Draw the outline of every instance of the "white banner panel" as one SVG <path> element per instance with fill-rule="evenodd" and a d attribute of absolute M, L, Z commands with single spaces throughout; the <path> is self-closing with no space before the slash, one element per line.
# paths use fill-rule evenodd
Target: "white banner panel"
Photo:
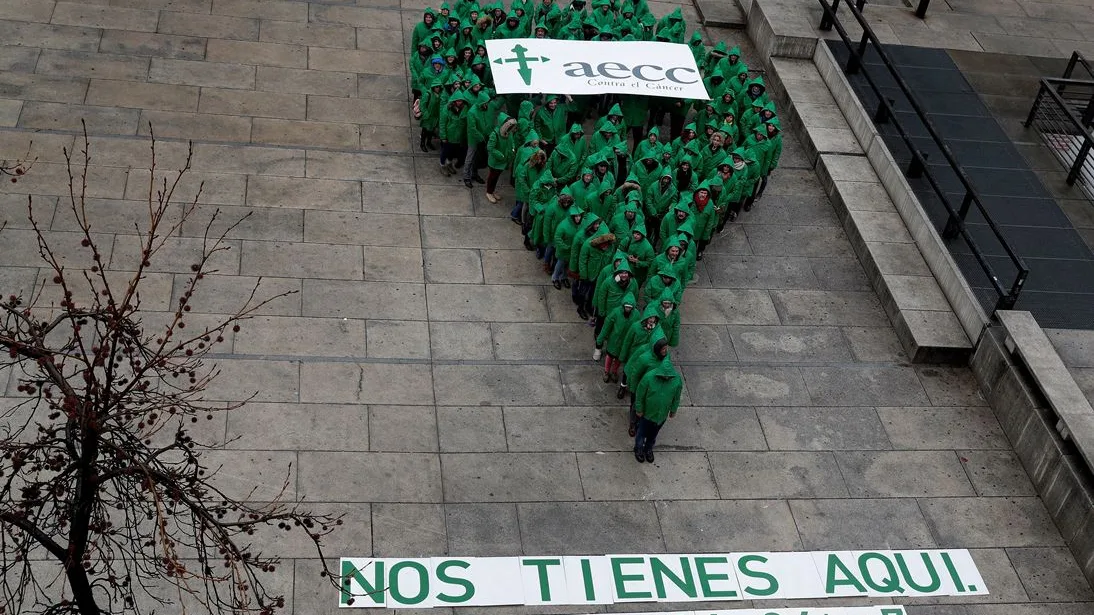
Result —
<path fill-rule="evenodd" d="M 564 94 L 624 94 L 708 100 L 703 78 L 687 45 L 657 42 L 568 41 L 549 39 L 501 39 L 485 41 L 497 93 Z"/>
<path fill-rule="evenodd" d="M 528 557 L 341 558 L 340 607 L 426 608 L 452 606 L 577 605 L 641 602 L 681 603 L 690 602 L 729 602 L 747 600 L 858 597 L 892 598 L 988 594 L 987 588 L 968 550 L 863 551 L 697 554 L 637 554 L 631 555 Z M 715 615 L 712 611 L 688 615 Z"/>

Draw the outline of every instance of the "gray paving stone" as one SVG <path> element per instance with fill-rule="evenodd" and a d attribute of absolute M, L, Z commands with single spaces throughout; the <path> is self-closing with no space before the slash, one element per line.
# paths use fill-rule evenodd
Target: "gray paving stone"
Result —
<path fill-rule="evenodd" d="M 255 67 L 228 63 L 218 63 L 160 58 L 152 58 L 148 74 L 149 81 L 187 85 L 247 89 L 254 89 L 256 81 Z"/>
<path fill-rule="evenodd" d="M 329 47 L 352 49 L 355 45 L 356 33 L 353 28 L 334 24 L 304 23 L 268 20 L 262 22 L 260 40 L 266 42 L 294 44 L 315 47 L 308 53 L 325 52 Z M 314 63 L 309 59 L 309 65 Z"/>
<path fill-rule="evenodd" d="M 615 383 L 604 383 L 602 379 L 603 372 L 592 364 L 591 357 L 593 346 L 591 339 L 588 343 L 589 364 L 583 365 L 564 365 L 560 367 L 564 392 L 567 403 L 573 405 L 606 405 L 611 407 L 626 408 L 626 402 L 616 399 L 616 393 L 619 386 Z M 692 405 L 685 378 L 685 386 L 681 398 L 681 408 Z"/>
<path fill-rule="evenodd" d="M 398 320 L 367 320 L 366 325 L 367 357 L 374 358 L 425 359 L 430 358 L 430 344 L 428 323 L 422 321 Z"/>
<path fill-rule="evenodd" d="M 210 482 L 229 497 L 252 502 L 269 502 L 281 497 L 291 500 L 298 496 L 296 488 L 299 468 L 295 466 L 296 452 L 265 451 L 209 450 L 202 452 L 202 459 L 208 469 Z"/>
<path fill-rule="evenodd" d="M 851 351 L 857 361 L 866 362 L 888 362 L 907 363 L 907 357 L 900 342 L 895 333 L 890 327 L 843 327 L 842 331 L 850 346 Z"/>
<path fill-rule="evenodd" d="M 361 206 L 361 191 L 359 182 L 281 177 L 255 176 L 247 178 L 247 204 L 256 207 L 280 207 L 316 210 L 308 213 L 315 215 L 317 210 L 336 210 L 359 211 Z"/>
<path fill-rule="evenodd" d="M 431 283 L 459 283 L 480 284 L 484 282 L 483 268 L 479 251 L 471 249 L 425 249 L 424 254 L 425 280 Z"/>
<path fill-rule="evenodd" d="M 808 498 L 832 498 L 847 497 L 848 493 L 835 458 L 831 452 L 728 452 L 708 454 L 717 481 L 719 496 L 724 499 Z"/>
<path fill-rule="evenodd" d="M 171 238 L 165 240 L 158 252 L 152 256 L 147 271 L 157 272 L 190 273 L 190 266 L 197 263 L 203 248 L 201 239 L 191 238 Z M 117 270 L 135 270 L 143 247 L 137 235 L 120 235 L 115 238 L 114 248 L 109 261 L 109 268 Z M 227 240 L 224 245 L 229 249 L 217 253 L 211 257 L 207 263 L 207 270 L 212 274 L 217 273 L 232 275 L 240 273 L 239 267 L 240 257 L 240 242 Z"/>
<path fill-rule="evenodd" d="M 393 405 L 432 405 L 433 398 L 428 365 L 385 363 L 328 363 L 306 362 L 301 365 L 300 372 L 302 387 L 301 401 L 316 403 L 355 403 Z"/>
<path fill-rule="evenodd" d="M 227 413 L 227 435 L 229 448 L 240 449 L 338 451 L 367 451 L 369 446 L 369 424 L 367 407 L 357 405 L 271 403 L 251 403 Z"/>
<path fill-rule="evenodd" d="M 756 551 L 786 551 L 801 550 L 802 546 L 787 503 L 781 500 L 723 500 L 719 501 L 655 501 L 665 540 L 667 551 L 674 553 Z"/>
<path fill-rule="evenodd" d="M 308 11 L 306 6 L 293 2 L 273 0 L 215 0 L 212 7 L 212 13 L 218 14 L 288 21 L 308 21 Z"/>
<path fill-rule="evenodd" d="M 763 431 L 754 409 L 749 407 L 683 407 L 674 419 L 670 429 L 663 430 L 658 437 L 658 447 L 665 450 L 738 451 L 766 450 L 767 446 Z"/>
<path fill-rule="evenodd" d="M 894 446 L 903 449 L 1008 449 L 1009 443 L 990 407 L 947 407 L 943 408 L 878 408 L 878 413 Z"/>
<path fill-rule="evenodd" d="M 431 320 L 454 321 L 535 322 L 544 322 L 548 320 L 541 289 L 534 287 L 499 285 L 429 284 L 426 288 L 429 305 L 429 315 Z"/>
<path fill-rule="evenodd" d="M 242 18 L 219 15 L 205 15 L 198 13 L 166 11 L 161 11 L 157 32 L 170 34 L 216 38 L 246 40 L 259 40 L 259 21 L 255 19 Z"/>
<path fill-rule="evenodd" d="M 369 450 L 380 452 L 437 452 L 439 448 L 436 413 L 432 406 L 387 406 L 373 405 L 368 407 L 369 443 Z"/>
<path fill-rule="evenodd" d="M 706 289 L 689 287 L 683 295 L 684 317 L 689 324 L 750 324 L 755 325 L 778 324 L 778 316 L 767 291 L 754 290 Z"/>
<path fill-rule="evenodd" d="M 777 290 L 770 293 L 783 324 L 810 325 L 832 325 L 890 327 L 889 322 L 874 292 L 794 290 Z"/>
<path fill-rule="evenodd" d="M 752 238 L 751 226 L 759 225 L 821 227 L 840 227 L 839 219 L 827 198 L 819 196 L 772 196 L 767 194 L 751 212 L 739 218 Z M 789 140 L 784 136 L 784 145 Z M 780 169 L 784 164 L 780 158 Z"/>
<path fill-rule="evenodd" d="M 897 451 L 863 452 L 837 452 L 837 460 L 852 497 L 925 497 L 970 496 L 975 494 L 958 458 L 952 451 Z"/>
<path fill-rule="evenodd" d="M 360 130 L 357 125 L 341 123 L 303 121 L 268 118 L 253 118 L 250 142 L 257 143 L 314 148 L 353 149 L 360 144 Z"/>
<path fill-rule="evenodd" d="M 373 555 L 379 557 L 424 557 L 448 555 L 447 534 L 445 524 L 444 506 L 436 504 L 376 503 L 372 505 Z M 328 595 L 328 602 L 333 602 Z"/>
<path fill-rule="evenodd" d="M 357 90 L 359 98 L 404 101 L 408 101 L 408 95 L 404 80 L 400 77 L 388 75 L 360 74 L 357 77 Z"/>
<path fill-rule="evenodd" d="M 535 259 L 534 255 L 525 250 L 482 250 L 482 269 L 487 284 L 511 284 L 544 285 L 550 283 L 550 273 L 544 272 L 542 261 Z M 519 241 L 514 241 L 514 245 L 519 245 Z M 514 225 L 513 230 L 517 230 Z"/>
<path fill-rule="evenodd" d="M 200 60 L 205 57 L 206 41 L 204 37 L 161 34 L 120 30 L 105 30 L 98 47 L 100 52 L 132 55 L 161 57 L 190 60 Z"/>
<path fill-rule="evenodd" d="M 729 332 L 725 326 L 719 325 L 697 325 L 683 324 L 680 329 L 680 344 L 675 350 L 675 358 L 681 362 L 704 361 L 735 362 L 738 360 Z"/>
<path fill-rule="evenodd" d="M 136 133 L 140 112 L 136 110 L 46 102 L 26 101 L 23 106 L 19 119 L 19 126 L 25 128 L 54 130 L 75 132 L 82 130 L 81 119 L 85 122 L 89 134 L 118 134 L 131 135 Z M 32 175 L 26 179 L 35 180 Z"/>
<path fill-rule="evenodd" d="M 424 246 L 430 248 L 509 249 L 515 245 L 511 234 L 516 227 L 507 220 L 463 217 L 445 218 L 434 216 L 429 216 L 421 219 Z"/>
<path fill-rule="evenodd" d="M 372 542 L 371 507 L 367 504 L 325 502 L 321 503 L 309 502 L 301 508 L 317 514 L 343 515 L 343 524 L 336 529 L 340 539 L 353 546 L 355 556 L 372 552 Z M 258 531 L 249 539 L 253 545 L 262 545 L 263 553 L 285 559 L 277 566 L 278 570 L 292 570 L 292 559 L 310 558 L 316 555 L 315 545 L 300 528 L 294 527 L 287 532 L 272 525 Z M 287 588 L 286 596 L 291 595 L 292 589 L 291 579 Z M 317 571 L 315 579 L 319 580 Z M 276 591 L 284 591 L 280 587 Z"/>
<path fill-rule="evenodd" d="M 503 452 L 508 450 L 506 439 L 506 429 L 502 407 L 455 407 L 443 406 L 437 408 L 437 416 L 440 450 L 447 453 L 478 452 Z"/>
<path fill-rule="evenodd" d="M 307 160 L 307 177 L 359 180 L 361 179 L 382 177 L 390 181 L 404 183 L 411 181 L 410 162 L 406 157 L 375 154 L 322 151 L 308 151 Z"/>
<path fill-rule="evenodd" d="M 209 41 L 207 45 L 205 59 L 214 62 L 220 62 L 303 69 L 307 67 L 307 47 L 302 45 L 295 45 L 264 42 L 244 41 L 215 38 Z"/>
<path fill-rule="evenodd" d="M 159 137 L 186 138 L 214 141 L 246 142 L 250 141 L 252 118 L 212 114 L 146 110 L 141 112 L 141 120 L 137 133 L 141 135 L 149 135 L 152 128 Z"/>
<path fill-rule="evenodd" d="M 345 121 L 350 120 L 362 124 L 383 125 L 393 127 L 410 127 L 410 122 L 407 105 L 401 101 L 387 101 L 375 99 L 332 97 L 328 96 L 310 95 L 308 99 L 308 119 L 322 121 Z"/>
<path fill-rule="evenodd" d="M 18 73 L 0 73 L 0 95 L 13 99 L 36 100 L 63 103 L 77 103 L 83 101 L 87 88 L 87 79 L 60 78 L 41 75 L 34 75 Z M 19 153 L 25 153 L 25 149 Z"/>
<path fill-rule="evenodd" d="M 745 231 L 754 254 L 763 255 L 821 257 L 854 257 L 851 247 L 842 229 L 838 227 L 820 227 L 773 225 L 745 226 Z"/>
<path fill-rule="evenodd" d="M 593 338 L 592 332 L 586 325 L 577 323 L 495 323 L 490 326 L 493 334 L 494 354 L 499 360 L 538 360 L 546 362 L 560 360 L 571 360 L 587 358 Z"/>
<path fill-rule="evenodd" d="M 91 51 L 95 50 L 102 31 L 94 28 L 54 25 L 16 21 L 4 21 L 0 26 L 0 40 L 4 41 L 5 45 L 11 45 Z M 50 3 L 36 3 L 43 8 L 50 8 Z"/>
<path fill-rule="evenodd" d="M 401 183 L 364 181 L 360 182 L 362 193 L 362 210 L 368 213 L 388 213 L 417 214 L 417 200 L 412 192 L 408 192 L 406 186 Z"/>
<path fill-rule="evenodd" d="M 803 289 L 816 288 L 819 283 L 812 269 L 811 259 L 800 257 L 772 256 L 733 256 L 717 254 L 704 254 L 703 266 L 715 287 L 720 288 L 779 289 Z"/>
<path fill-rule="evenodd" d="M 1008 548 L 1007 553 L 1031 601 L 1062 602 L 1077 600 L 1089 601 L 1094 599 L 1094 594 L 1089 583 L 1076 563 L 1072 553 L 1065 547 L 1048 547 L 1046 548 Z"/>
<path fill-rule="evenodd" d="M 1030 497 L 1014 498 L 994 497 L 975 498 L 944 498 L 919 500 L 924 515 L 930 524 L 940 546 L 945 547 L 960 545 L 964 548 L 975 547 L 1001 547 L 1056 546 L 1063 544 L 1063 540 L 1039 498 Z"/>
<path fill-rule="evenodd" d="M 555 405 L 563 403 L 563 394 L 557 367 L 544 365 L 437 365 L 433 367 L 437 405 Z"/>
<path fill-rule="evenodd" d="M 241 269 L 244 275 L 270 275 L 305 278 L 362 280 L 362 254 L 360 246 L 281 242 L 244 242 Z"/>
<path fill-rule="evenodd" d="M 885 450 L 893 448 L 873 407 L 847 407 L 841 408 L 827 407 L 757 408 L 758 415 L 771 450 Z"/>
<path fill-rule="evenodd" d="M 497 557 L 502 556 L 522 556 L 520 531 L 516 504 L 478 503 L 466 504 L 445 504 L 445 511 L 449 553 L 453 555 Z"/>
<path fill-rule="evenodd" d="M 441 458 L 446 502 L 509 502 L 576 501 L 584 499 L 581 476 L 575 456 L 570 453 L 497 453 L 484 454 L 468 453 L 464 454 L 446 454 Z"/>
<path fill-rule="evenodd" d="M 748 239 L 745 233 L 743 225 L 727 225 L 722 233 L 708 247 L 704 254 L 704 259 L 708 255 L 718 254 L 719 255 L 751 255 L 753 252 Z"/>
<path fill-rule="evenodd" d="M 928 399 L 914 371 L 911 367 L 891 366 L 878 367 L 870 366 L 826 366 L 800 368 L 812 401 L 817 404 L 835 406 L 887 406 L 912 403 L 923 406 Z"/>
<path fill-rule="evenodd" d="M 625 410 L 598 405 L 594 406 L 571 406 L 554 407 L 506 407 L 504 413 L 505 429 L 509 450 L 515 451 L 630 451 L 633 447 L 633 439 L 627 436 L 627 422 Z"/>
<path fill-rule="evenodd" d="M 365 321 L 357 319 L 259 316 L 243 324 L 241 331 L 237 333 L 233 349 L 237 354 L 343 357 L 361 357 L 365 355 L 366 334 Z"/>
<path fill-rule="evenodd" d="M 355 74 L 347 72 L 319 71 L 297 68 L 258 66 L 255 77 L 254 86 L 257 90 L 293 94 L 316 94 L 330 96 L 355 96 L 357 89 Z"/>
<path fill-rule="evenodd" d="M 581 484 L 585 499 L 593 501 L 707 499 L 718 499 L 718 491 L 706 454 L 701 452 L 672 452 L 658 451 L 655 463 L 638 465 L 632 452 L 592 453 L 582 453 L 577 455 Z M 676 419 L 671 419 L 665 424 L 664 430 L 671 429 Z"/>
<path fill-rule="evenodd" d="M 863 291 L 871 291 L 872 287 L 864 272 L 860 263 L 852 257 L 844 258 L 832 257 L 830 258 L 810 259 L 810 263 L 819 283 L 819 287 L 826 290 Z"/>
<path fill-rule="evenodd" d="M 724 405 L 745 406 L 768 406 L 809 405 L 808 394 L 798 368 L 786 367 L 761 367 L 757 366 L 721 367 L 684 367 L 682 371 L 688 391 L 695 403 L 706 406 Z"/>
<path fill-rule="evenodd" d="M 1017 456 L 1009 450 L 994 451 L 976 450 L 958 450 L 958 454 L 978 496 L 1029 496 L 1036 495 L 1036 491 Z"/>
<path fill-rule="evenodd" d="M 206 391 L 205 399 L 215 401 L 243 401 L 300 402 L 300 363 L 293 361 L 252 360 L 234 359 L 230 361 L 221 361 L 216 364 L 220 372 L 215 385 Z"/>
<path fill-rule="evenodd" d="M 86 101 L 91 105 L 144 108 L 173 111 L 198 111 L 199 88 L 192 86 L 186 86 L 167 84 L 128 82 L 121 88 L 117 82 L 95 79 L 91 79 Z"/>
<path fill-rule="evenodd" d="M 385 282 L 423 282 L 424 278 L 421 248 L 414 247 L 404 247 L 370 246 L 363 246 L 364 258 L 363 279 L 370 281 Z"/>
<path fill-rule="evenodd" d="M 33 72 L 41 51 L 42 50 L 35 48 L 15 47 L 4 46 L 0 52 L 0 70 L 29 73 Z"/>
<path fill-rule="evenodd" d="M 830 327 L 764 326 L 731 326 L 729 328 L 738 359 L 744 362 L 793 362 L 808 361 L 843 362 L 851 360 L 851 353 L 839 329 Z"/>
<path fill-rule="evenodd" d="M 1079 602 L 1075 603 L 1025 604 L 983 605 L 971 605 L 967 607 L 969 615 L 1082 615 L 1088 612 L 1094 603 L 1090 602 Z"/>
<path fill-rule="evenodd" d="M 440 502 L 442 496 L 439 461 L 436 454 L 415 453 L 355 452 L 320 452 L 302 451 L 299 455 L 298 471 L 300 475 L 301 495 L 312 501 L 411 503 L 425 503 Z"/>
<path fill-rule="evenodd" d="M 980 392 L 974 376 L 970 369 L 962 367 L 921 366 L 916 369 L 923 387 L 929 397 L 932 404 L 938 406 L 984 406 L 988 403 Z"/>
<path fill-rule="evenodd" d="M 425 292 L 423 284 L 304 279 L 301 297 L 303 302 L 302 313 L 307 316 L 347 317 L 360 318 L 367 316 L 371 319 L 426 320 Z"/>
<path fill-rule="evenodd" d="M 437 322 L 430 322 L 430 351 L 433 358 L 439 360 L 478 360 L 494 358 L 490 327 L 489 323 Z"/>
<path fill-rule="evenodd" d="M 790 506 L 805 550 L 852 550 L 873 549 L 880 545 L 893 549 L 933 548 L 937 545 L 914 499 L 813 499 L 809 500 L 790 500 Z"/>
<path fill-rule="evenodd" d="M 221 88 L 203 87 L 201 91 L 201 99 L 197 109 L 202 113 L 239 115 L 293 119 L 304 119 L 306 112 L 306 96 L 301 94 L 282 94 L 245 90 L 234 90 Z"/>
<path fill-rule="evenodd" d="M 53 50 L 47 49 L 42 51 L 36 66 L 36 71 L 53 76 L 92 78 L 131 81 L 143 81 L 149 73 L 149 59 L 142 57 L 67 50 Z"/>
<path fill-rule="evenodd" d="M 654 504 L 650 502 L 546 502 L 518 504 L 518 511 L 524 553 L 606 554 L 618 551 L 621 545 L 627 545 L 629 551 L 645 553 L 659 553 L 665 550 Z"/>

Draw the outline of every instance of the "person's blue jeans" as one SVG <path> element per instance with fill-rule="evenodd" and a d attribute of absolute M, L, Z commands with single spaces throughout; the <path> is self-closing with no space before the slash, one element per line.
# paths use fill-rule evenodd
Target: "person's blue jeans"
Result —
<path fill-rule="evenodd" d="M 636 452 L 641 451 L 647 453 L 651 452 L 654 447 L 657 437 L 662 425 L 649 420 L 644 417 L 639 417 L 636 434 L 634 449 Z"/>
<path fill-rule="evenodd" d="M 521 219 L 521 213 L 523 206 L 523 202 L 518 200 L 517 200 L 509 215 L 511 218 L 519 220 Z"/>
<path fill-rule="evenodd" d="M 542 259 L 546 264 L 550 265 L 552 260 L 554 259 L 555 252 L 555 248 L 553 244 L 548 244 L 545 248 L 543 252 Z"/>
<path fill-rule="evenodd" d="M 558 259 L 555 264 L 551 277 L 552 281 L 560 281 L 566 276 L 567 264 L 564 260 Z"/>

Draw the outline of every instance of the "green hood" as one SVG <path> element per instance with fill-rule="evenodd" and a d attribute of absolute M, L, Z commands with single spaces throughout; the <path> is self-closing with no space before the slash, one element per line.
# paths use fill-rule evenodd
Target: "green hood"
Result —
<path fill-rule="evenodd" d="M 634 294 L 628 291 L 628 292 L 624 294 L 623 298 L 620 304 L 621 306 L 625 305 L 629 305 L 633 307 L 637 307 L 637 302 Z"/>
<path fill-rule="evenodd" d="M 607 115 L 610 116 L 617 116 L 622 117 L 623 115 L 620 105 L 617 103 L 612 106 Z"/>
<path fill-rule="evenodd" d="M 583 135 L 584 133 L 582 126 L 578 123 L 573 123 L 569 130 L 568 134 L 573 135 Z"/>
<path fill-rule="evenodd" d="M 644 309 L 640 320 L 643 321 L 651 317 L 656 319 L 658 323 L 661 321 L 661 312 L 657 308 L 656 304 L 651 303 Z M 670 272 L 669 270 L 668 275 L 670 275 L 676 280 L 676 275 Z"/>
<path fill-rule="evenodd" d="M 675 306 L 678 304 L 673 293 L 669 289 L 665 289 L 657 299 L 656 304 L 660 305 L 659 304 L 665 301 L 669 301 Z"/>
<path fill-rule="evenodd" d="M 530 100 L 526 100 L 520 103 L 518 118 L 531 121 L 534 108 L 534 104 Z"/>
<path fill-rule="evenodd" d="M 703 44 L 702 35 L 697 31 L 693 33 L 693 34 L 688 44 L 693 47 L 701 47 Z"/>
<path fill-rule="evenodd" d="M 719 41 L 714 47 L 711 51 L 711 54 L 717 56 L 727 56 L 727 45 L 725 41 Z"/>
<path fill-rule="evenodd" d="M 534 141 L 539 141 L 540 137 L 536 131 L 533 129 L 529 131 L 529 132 L 526 138 L 525 143 L 526 145 L 530 144 Z"/>

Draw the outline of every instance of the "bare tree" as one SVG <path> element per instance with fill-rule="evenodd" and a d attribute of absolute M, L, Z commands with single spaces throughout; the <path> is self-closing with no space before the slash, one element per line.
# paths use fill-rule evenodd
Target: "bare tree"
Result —
<path fill-rule="evenodd" d="M 196 442 L 189 432 L 195 424 L 243 405 L 205 402 L 202 397 L 220 372 L 208 355 L 260 307 L 279 296 L 258 300 L 257 284 L 239 310 L 210 326 L 196 326 L 189 317 L 194 294 L 211 269 L 211 258 L 231 247 L 224 239 L 242 220 L 215 234 L 212 230 L 220 211 L 210 217 L 181 295 L 163 320 L 149 325 L 141 308 L 141 282 L 166 243 L 194 213 L 201 192 L 180 204 L 174 195 L 190 166 L 192 147 L 182 168 L 157 180 L 155 141 L 152 137 L 147 209 L 134 224 L 141 249 L 131 263 L 105 263 L 87 209 L 89 146 L 85 128 L 81 152 L 66 152 L 70 192 L 56 213 L 74 218 L 81 241 L 74 254 L 60 254 L 29 197 L 27 214 L 45 272 L 29 296 L 0 296 L 0 374 L 9 369 L 19 397 L 13 406 L 0 409 L 0 613 L 69 613 L 140 612 L 172 601 L 212 612 L 272 612 L 285 602 L 263 584 L 278 563 L 251 543 L 257 530 L 305 532 L 323 562 L 324 576 L 337 588 L 335 576 L 328 572 L 320 542 L 342 519 L 311 513 L 279 496 L 271 503 L 256 503 L 229 495 L 216 486 L 217 468 L 208 468 L 201 453 L 210 447 Z M 6 165 L 4 173 L 17 180 L 31 165 L 22 161 Z"/>

